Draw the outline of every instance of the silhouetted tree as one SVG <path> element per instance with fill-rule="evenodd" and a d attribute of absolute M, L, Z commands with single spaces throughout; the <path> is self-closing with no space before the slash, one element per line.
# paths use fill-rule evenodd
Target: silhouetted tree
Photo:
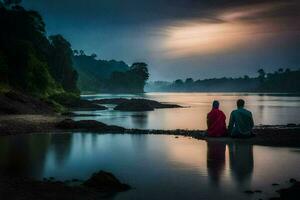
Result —
<path fill-rule="evenodd" d="M 262 82 L 263 82 L 265 78 L 266 74 L 264 70 L 265 69 L 260 69 L 257 71 L 259 75 L 258 77 L 261 83 Z"/>
<path fill-rule="evenodd" d="M 191 78 L 187 78 L 185 81 L 185 84 L 193 84 L 194 82 L 195 81 Z"/>
<path fill-rule="evenodd" d="M 83 55 L 81 56 L 85 55 L 85 52 L 83 50 L 81 50 L 79 51 L 80 55 Z"/>
<path fill-rule="evenodd" d="M 178 86 L 183 85 L 183 81 L 180 79 L 178 79 L 174 81 L 174 84 Z"/>
<path fill-rule="evenodd" d="M 92 55 L 91 53 L 91 57 L 94 59 L 96 59 L 97 55 L 98 54 L 93 53 Z"/>
<path fill-rule="evenodd" d="M 50 60 L 50 67 L 51 65 L 50 71 L 52 75 L 57 82 L 61 84 L 64 89 L 69 92 L 78 92 L 78 89 L 76 83 L 78 78 L 78 74 L 77 73 L 73 68 L 73 63 L 72 59 L 73 55 L 73 52 L 71 48 L 71 45 L 63 36 L 59 35 L 53 35 L 49 37 L 51 47 Z"/>

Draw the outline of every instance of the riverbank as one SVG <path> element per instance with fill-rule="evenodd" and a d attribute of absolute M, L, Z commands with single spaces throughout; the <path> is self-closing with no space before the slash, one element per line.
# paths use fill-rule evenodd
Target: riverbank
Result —
<path fill-rule="evenodd" d="M 122 127 L 108 125 L 94 120 L 88 120 L 74 121 L 66 116 L 56 115 L 2 115 L 0 118 L 0 136 L 7 135 L 27 134 L 36 133 L 68 133 L 74 131 L 104 133 L 136 134 L 160 134 L 189 137 L 209 141 L 219 141 L 227 144 L 236 142 L 256 145 L 271 146 L 294 147 L 300 147 L 300 125 L 288 124 L 290 125 L 266 126 L 256 126 L 254 130 L 256 136 L 251 138 L 245 139 L 232 138 L 228 137 L 217 138 L 205 137 L 205 131 L 201 130 L 150 130 L 130 129 L 126 129 Z"/>
<path fill-rule="evenodd" d="M 129 185 L 122 183 L 112 174 L 108 172 L 102 171 L 93 174 L 88 180 L 84 181 L 77 180 L 77 179 L 65 181 L 64 182 L 56 180 L 52 177 L 48 179 L 44 178 L 44 180 L 36 180 L 28 177 L 10 176 L 0 176 L 0 195 L 1 199 L 18 200 L 36 200 L 40 199 L 47 200 L 67 200 L 65 199 L 80 200 L 109 199 L 113 197 L 116 193 L 121 192 L 127 191 L 131 188 Z"/>

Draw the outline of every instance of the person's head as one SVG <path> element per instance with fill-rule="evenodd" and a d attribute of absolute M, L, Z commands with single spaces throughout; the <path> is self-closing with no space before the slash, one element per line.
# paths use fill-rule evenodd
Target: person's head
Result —
<path fill-rule="evenodd" d="M 239 108 L 243 108 L 245 104 L 245 101 L 243 99 L 239 99 L 238 101 L 237 99 L 237 107 Z"/>
<path fill-rule="evenodd" d="M 218 109 L 219 107 L 219 101 L 215 100 L 214 99 L 212 106 L 214 109 Z"/>

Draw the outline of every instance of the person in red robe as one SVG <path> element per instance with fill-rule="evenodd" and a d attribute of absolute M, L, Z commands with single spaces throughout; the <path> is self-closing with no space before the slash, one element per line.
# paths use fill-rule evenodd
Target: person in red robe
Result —
<path fill-rule="evenodd" d="M 226 118 L 225 114 L 220 110 L 219 109 L 219 102 L 217 101 L 213 101 L 212 109 L 207 115 L 207 128 L 208 126 L 207 132 L 208 136 L 215 137 L 219 137 L 226 136 L 226 121 L 225 123 Z"/>

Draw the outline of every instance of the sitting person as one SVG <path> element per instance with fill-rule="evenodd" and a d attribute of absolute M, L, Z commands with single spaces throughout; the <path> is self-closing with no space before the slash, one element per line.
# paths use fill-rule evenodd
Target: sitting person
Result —
<path fill-rule="evenodd" d="M 252 118 L 252 113 L 244 108 L 245 102 L 244 100 L 240 99 L 237 102 L 237 109 L 233 111 L 232 112 L 230 118 L 228 129 L 231 137 L 249 137 L 253 136 L 252 130 L 254 126 L 253 117 Z"/>
<path fill-rule="evenodd" d="M 221 137 L 226 135 L 226 121 L 225 123 L 226 118 L 225 114 L 220 110 L 219 109 L 219 102 L 217 101 L 213 101 L 212 109 L 207 115 L 207 128 L 208 126 L 207 132 L 208 136 L 215 137 Z"/>

